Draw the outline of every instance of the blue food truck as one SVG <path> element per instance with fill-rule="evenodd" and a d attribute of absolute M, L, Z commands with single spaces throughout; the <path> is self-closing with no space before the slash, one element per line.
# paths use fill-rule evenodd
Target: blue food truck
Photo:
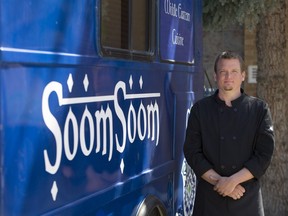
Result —
<path fill-rule="evenodd" d="M 202 18 L 201 0 L 10 0 L 0 2 L 0 179 L 0 216 L 37 215 L 145 215 L 190 215 L 193 208 L 193 199 L 195 191 L 195 179 L 191 170 L 187 166 L 182 153 L 187 117 L 194 102 L 203 96 L 202 45 Z"/>

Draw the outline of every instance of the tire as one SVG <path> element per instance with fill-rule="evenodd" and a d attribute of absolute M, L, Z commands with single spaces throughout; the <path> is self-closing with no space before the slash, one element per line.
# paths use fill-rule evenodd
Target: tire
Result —
<path fill-rule="evenodd" d="M 148 195 L 140 204 L 135 215 L 138 216 L 166 216 L 167 214 L 164 204 L 155 196 L 151 195 Z"/>

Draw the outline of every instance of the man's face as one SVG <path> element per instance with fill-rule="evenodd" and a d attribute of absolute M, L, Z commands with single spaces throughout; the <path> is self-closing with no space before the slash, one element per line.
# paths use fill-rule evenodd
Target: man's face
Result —
<path fill-rule="evenodd" d="M 243 73 L 241 70 L 240 63 L 238 59 L 222 59 L 218 62 L 217 67 L 217 71 L 215 75 L 215 79 L 217 83 L 218 87 L 220 91 L 239 91 L 241 87 L 242 82 L 245 78 L 245 74 L 244 70 Z"/>

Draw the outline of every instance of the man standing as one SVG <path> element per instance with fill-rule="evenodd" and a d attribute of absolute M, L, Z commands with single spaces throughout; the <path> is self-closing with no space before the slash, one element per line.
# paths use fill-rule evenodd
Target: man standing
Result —
<path fill-rule="evenodd" d="M 205 98 L 199 101 L 192 107 L 189 118 L 184 146 L 184 154 L 187 161 L 196 174 L 198 182 L 193 213 L 194 216 L 264 216 L 264 214 L 261 191 L 259 180 L 269 166 L 274 148 L 274 137 L 271 116 L 268 106 L 264 101 L 254 97 L 247 96 L 241 87 L 241 85 L 245 78 L 244 63 L 241 56 L 233 52 L 225 51 L 220 54 L 216 59 L 214 67 L 215 74 L 215 78 L 218 88 L 214 95 Z"/>

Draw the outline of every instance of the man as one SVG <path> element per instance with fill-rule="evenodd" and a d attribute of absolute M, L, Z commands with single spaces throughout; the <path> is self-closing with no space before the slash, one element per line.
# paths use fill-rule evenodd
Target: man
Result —
<path fill-rule="evenodd" d="M 221 53 L 216 59 L 214 67 L 215 73 L 215 78 L 218 88 L 214 95 L 205 98 L 199 101 L 192 107 L 189 118 L 184 146 L 184 154 L 187 161 L 196 174 L 198 182 L 193 213 L 194 216 L 264 216 L 261 192 L 259 181 L 269 166 L 274 148 L 274 137 L 271 116 L 268 106 L 264 101 L 254 97 L 247 96 L 243 91 L 241 85 L 245 78 L 244 64 L 241 56 L 233 52 L 227 51 Z"/>

